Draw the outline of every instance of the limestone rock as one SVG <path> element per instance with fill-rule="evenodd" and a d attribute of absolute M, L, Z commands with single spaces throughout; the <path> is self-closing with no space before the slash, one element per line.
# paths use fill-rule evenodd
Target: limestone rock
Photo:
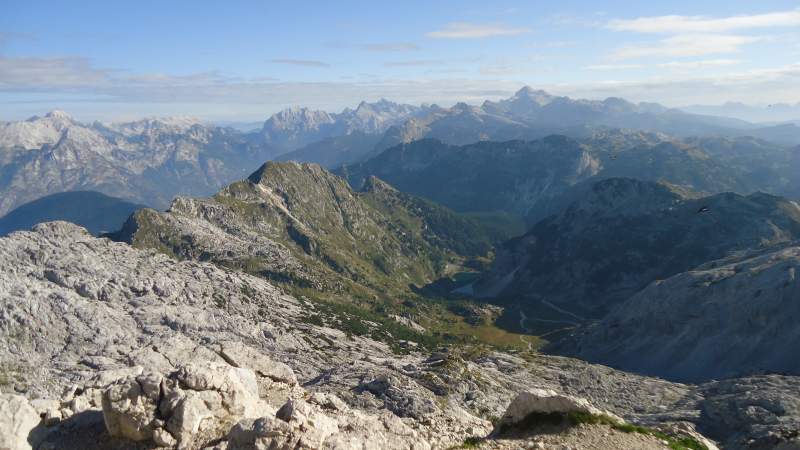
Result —
<path fill-rule="evenodd" d="M 297 385 L 297 378 L 292 369 L 287 365 L 280 362 L 274 361 L 262 353 L 241 343 L 226 342 L 221 345 L 220 354 L 226 361 L 236 367 L 249 368 L 255 371 L 258 375 L 269 378 L 271 380 L 288 384 L 292 386 Z"/>
<path fill-rule="evenodd" d="M 243 450 L 253 448 L 276 449 L 293 449 L 382 450 L 428 450 L 432 446 L 396 417 L 390 414 L 367 415 L 347 407 L 335 396 L 319 395 L 314 394 L 308 401 L 300 399 L 290 400 L 275 415 L 241 422 L 232 429 L 228 436 L 227 450 Z"/>
<path fill-rule="evenodd" d="M 10 394 L 0 394 L 0 449 L 17 450 L 31 450 L 31 445 L 28 440 L 31 432 L 40 422 L 40 418 L 36 411 L 31 405 L 26 398 L 18 395 Z"/>
<path fill-rule="evenodd" d="M 108 431 L 111 436 L 137 441 L 150 440 L 153 436 L 153 432 L 160 427 L 157 416 L 163 378 L 160 374 L 152 373 L 144 373 L 140 375 L 125 377 L 110 385 L 103 394 L 102 406 L 104 420 Z"/>
<path fill-rule="evenodd" d="M 108 387 L 103 396 L 103 414 L 109 435 L 137 441 L 153 440 L 160 445 L 170 445 L 176 443 L 183 447 L 190 445 L 197 434 L 213 437 L 225 434 L 233 424 L 246 417 L 256 417 L 272 410 L 259 399 L 255 373 L 251 369 L 236 368 L 223 363 L 208 362 L 187 365 L 166 376 L 154 373 L 146 373 L 121 379 Z"/>
<path fill-rule="evenodd" d="M 595 407 L 586 399 L 564 394 L 560 394 L 553 390 L 539 389 L 533 389 L 518 394 L 511 403 L 497 425 L 496 430 L 522 422 L 527 416 L 533 413 L 560 413 L 564 414 L 571 413 L 585 413 L 593 415 L 604 415 L 620 423 L 625 421 L 614 414 Z"/>

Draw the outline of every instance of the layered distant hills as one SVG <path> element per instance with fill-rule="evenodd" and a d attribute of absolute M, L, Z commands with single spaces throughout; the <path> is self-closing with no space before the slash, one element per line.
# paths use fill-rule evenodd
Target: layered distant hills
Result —
<path fill-rule="evenodd" d="M 688 113 L 654 104 L 628 102 L 622 99 L 580 100 L 552 95 L 525 87 L 507 99 L 475 106 L 461 103 L 448 108 L 435 105 L 411 106 L 383 100 L 372 103 L 362 102 L 356 108 L 334 113 L 297 107 L 276 113 L 265 121 L 261 129 L 246 131 L 206 124 L 191 118 L 156 118 L 116 124 L 82 123 L 59 111 L 17 122 L 0 123 L 0 215 L 22 204 L 49 194 L 73 190 L 90 190 L 160 208 L 166 207 L 174 195 L 210 195 L 228 183 L 244 177 L 255 167 L 270 159 L 314 162 L 329 168 L 358 164 L 380 155 L 384 150 L 430 137 L 449 145 L 468 145 L 480 141 L 535 140 L 557 133 L 578 140 L 595 140 L 599 134 L 647 134 L 644 144 L 654 144 L 658 141 L 682 141 L 703 148 L 696 138 L 734 139 L 750 135 L 785 151 L 800 144 L 800 128 L 793 124 L 762 126 L 736 119 Z M 598 142 L 595 148 L 607 151 L 634 143 L 629 137 L 620 142 Z"/>
<path fill-rule="evenodd" d="M 673 184 L 695 192 L 709 194 L 729 191 L 747 193 L 762 191 L 795 198 L 800 197 L 800 148 L 787 148 L 754 138 L 693 138 L 682 141 L 665 139 L 659 134 L 625 131 L 604 131 L 583 139 L 574 139 L 557 135 L 531 141 L 483 142 L 462 146 L 449 145 L 437 140 L 427 139 L 393 147 L 362 163 L 342 167 L 337 172 L 349 179 L 353 186 L 359 186 L 368 176 L 377 176 L 404 191 L 428 198 L 461 212 L 501 211 L 527 218 L 531 224 L 564 208 L 580 189 L 580 185 L 606 178 L 627 177 Z"/>
<path fill-rule="evenodd" d="M 90 191 L 72 191 L 54 194 L 32 201 L 17 208 L 0 218 L 0 236 L 19 230 L 28 230 L 38 223 L 60 220 L 68 221 L 84 227 L 93 235 L 118 230 L 131 214 L 145 206 Z"/>
<path fill-rule="evenodd" d="M 0 215 L 0 233 L 59 218 L 75 222 L 104 237 L 96 239 L 70 223 L 54 222 L 0 238 L 0 332 L 0 383 L 6 388 L 34 398 L 28 412 L 32 426 L 44 417 L 49 447 L 79 437 L 100 442 L 75 448 L 105 448 L 119 424 L 136 439 L 189 448 L 238 445 L 241 441 L 313 434 L 324 428 L 337 439 L 361 428 L 365 441 L 432 442 L 431 448 L 463 448 L 482 443 L 496 417 L 558 420 L 558 410 L 540 416 L 505 406 L 523 389 L 513 404 L 567 407 L 566 419 L 587 421 L 572 431 L 620 436 L 620 442 L 598 441 L 597 448 L 640 448 L 645 436 L 655 448 L 714 448 L 694 428 L 732 448 L 789 448 L 798 441 L 800 368 L 794 355 L 799 329 L 800 141 L 794 124 L 761 125 L 617 99 L 577 100 L 524 88 L 508 99 L 476 105 L 408 106 L 383 100 L 334 113 L 295 107 L 275 114 L 259 127 L 220 127 L 185 118 L 148 119 L 119 124 L 81 123 L 61 112 L 0 125 Z M 251 396 L 275 402 L 259 419 L 241 420 L 237 403 Z M 361 408 L 393 422 L 371 422 L 350 413 Z M 203 418 L 177 435 L 170 434 L 178 422 Z M 610 424 L 616 414 L 637 425 Z M 596 416 L 588 400 L 609 410 Z"/>
<path fill-rule="evenodd" d="M 783 198 L 760 193 L 745 196 L 729 193 L 700 197 L 677 190 L 673 186 L 625 178 L 612 178 L 591 184 L 562 212 L 538 222 L 525 235 L 507 242 L 500 247 L 492 270 L 473 286 L 475 295 L 507 298 L 519 303 L 538 305 L 543 301 L 587 318 L 601 317 L 614 306 L 656 280 L 663 279 L 734 252 L 774 245 L 800 239 L 800 204 Z"/>
<path fill-rule="evenodd" d="M 78 190 L 90 190 L 136 202 L 158 207 L 165 207 L 176 193 L 208 195 L 233 179 L 241 178 L 271 155 L 268 148 L 251 142 L 244 136 L 230 129 L 207 126 L 189 118 L 148 119 L 127 123 L 105 125 L 100 123 L 84 124 L 59 111 L 54 111 L 43 117 L 33 117 L 25 121 L 0 124 L 0 216 L 19 205 L 53 193 Z"/>

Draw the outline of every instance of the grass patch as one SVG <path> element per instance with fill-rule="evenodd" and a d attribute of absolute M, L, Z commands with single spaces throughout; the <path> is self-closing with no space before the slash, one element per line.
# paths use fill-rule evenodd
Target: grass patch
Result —
<path fill-rule="evenodd" d="M 472 436 L 465 439 L 460 445 L 456 446 L 450 447 L 451 450 L 462 449 L 466 449 L 479 448 L 484 439 L 476 436 Z"/>
<path fill-rule="evenodd" d="M 530 414 L 518 423 L 511 426 L 507 426 L 497 431 L 501 435 L 510 431 L 529 430 L 541 426 L 561 426 L 570 427 L 584 424 L 589 425 L 603 425 L 608 426 L 617 431 L 625 433 L 636 433 L 655 437 L 666 442 L 671 450 L 709 450 L 706 446 L 693 438 L 686 436 L 672 436 L 651 428 L 633 424 L 619 422 L 612 417 L 581 412 L 573 412 L 565 414 L 556 412 L 550 413 L 540 413 L 536 412 Z"/>
<path fill-rule="evenodd" d="M 569 421 L 573 424 L 600 424 L 607 425 L 615 430 L 627 433 L 635 433 L 652 436 L 667 442 L 668 446 L 673 450 L 708 450 L 706 446 L 694 439 L 688 436 L 671 436 L 657 430 L 639 425 L 618 422 L 613 418 L 603 415 L 594 415 L 586 413 L 569 413 L 567 416 Z"/>

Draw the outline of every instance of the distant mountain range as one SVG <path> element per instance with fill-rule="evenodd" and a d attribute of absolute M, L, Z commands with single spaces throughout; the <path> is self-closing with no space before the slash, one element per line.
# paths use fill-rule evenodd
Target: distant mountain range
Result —
<path fill-rule="evenodd" d="M 75 190 L 90 190 L 160 208 L 166 207 L 175 195 L 209 195 L 231 182 L 241 178 L 266 160 L 276 159 L 318 163 L 328 168 L 356 165 L 381 154 L 384 150 L 421 139 L 434 138 L 451 145 L 466 145 L 481 141 L 536 140 L 554 134 L 561 134 L 578 140 L 593 139 L 602 134 L 623 136 L 638 133 L 648 134 L 647 144 L 700 137 L 729 138 L 752 136 L 785 147 L 800 145 L 800 127 L 793 124 L 760 126 L 740 120 L 694 114 L 649 103 L 633 103 L 617 98 L 602 100 L 574 100 L 525 87 L 508 99 L 474 106 L 461 103 L 449 108 L 434 105 L 412 106 L 382 100 L 372 103 L 362 102 L 356 108 L 334 113 L 295 107 L 273 114 L 258 130 L 246 131 L 211 125 L 186 117 L 149 119 L 117 124 L 81 123 L 60 111 L 22 121 L 0 123 L 0 215 L 19 205 L 53 193 Z M 628 137 L 618 142 L 611 137 L 605 141 L 609 148 L 628 145 Z"/>
<path fill-rule="evenodd" d="M 131 214 L 145 206 L 90 191 L 72 191 L 49 195 L 30 202 L 16 208 L 0 219 L 0 236 L 19 230 L 30 230 L 34 225 L 45 222 L 60 220 L 72 222 L 85 228 L 92 234 L 97 235 L 107 232 L 118 230 Z"/>
<path fill-rule="evenodd" d="M 302 149 L 297 153 L 284 155 L 284 159 L 319 163 L 331 168 L 356 162 L 399 144 L 427 138 L 434 138 L 449 144 L 462 145 L 485 141 L 533 140 L 557 133 L 579 139 L 591 136 L 600 130 L 616 128 L 666 134 L 678 138 L 699 136 L 734 137 L 753 136 L 787 146 L 800 145 L 800 127 L 793 124 L 760 125 L 734 118 L 690 113 L 652 103 L 632 103 L 620 98 L 609 98 L 605 100 L 578 100 L 524 87 L 508 99 L 495 102 L 487 101 L 479 106 L 460 103 L 448 108 L 433 105 L 416 108 L 386 102 L 383 109 L 373 106 L 369 111 L 385 109 L 387 119 L 380 121 L 381 127 L 365 127 L 362 122 L 347 120 L 354 112 L 347 109 L 339 116 L 304 109 L 286 110 L 270 119 L 262 131 L 269 141 L 280 145 Z M 356 131 L 375 136 L 336 140 L 329 146 L 315 144 L 321 140 L 349 134 Z M 363 125 L 354 128 L 353 123 Z"/>
<path fill-rule="evenodd" d="M 272 154 L 268 147 L 251 142 L 246 136 L 231 129 L 208 126 L 187 118 L 145 119 L 133 122 L 114 124 L 82 124 L 59 110 L 42 117 L 35 117 L 19 122 L 0 123 L 0 215 L 22 204 L 54 193 L 78 190 L 91 190 L 155 207 L 165 207 L 175 194 L 209 195 L 230 181 L 243 177 Z"/>
<path fill-rule="evenodd" d="M 756 123 L 778 123 L 787 122 L 800 123 L 800 103 L 795 104 L 781 103 L 770 104 L 765 106 L 755 106 L 737 102 L 729 102 L 721 105 L 693 105 L 679 108 L 685 111 L 696 114 L 731 117 Z"/>
<path fill-rule="evenodd" d="M 561 135 L 530 141 L 483 142 L 462 146 L 449 145 L 433 139 L 425 139 L 393 147 L 362 163 L 342 167 L 336 171 L 357 188 L 368 176 L 377 176 L 403 191 L 427 198 L 461 212 L 481 212 L 502 211 L 527 218 L 530 225 L 564 208 L 580 190 L 578 185 L 612 177 L 628 177 L 668 183 L 701 193 L 711 194 L 729 191 L 745 193 L 761 191 L 800 199 L 800 148 L 790 149 L 753 138 L 702 138 L 670 140 L 659 134 L 640 132 L 612 130 L 596 132 L 592 137 L 578 140 Z"/>
<path fill-rule="evenodd" d="M 352 133 L 380 134 L 386 131 L 389 127 L 399 125 L 411 118 L 425 114 L 429 108 L 394 103 L 384 99 L 374 103 L 361 102 L 355 109 L 347 108 L 340 113 L 330 113 L 323 111 L 297 107 L 283 110 L 273 115 L 264 123 L 261 132 L 265 142 L 276 148 L 286 151 L 297 149 L 312 143 L 339 136 L 348 135 Z"/>

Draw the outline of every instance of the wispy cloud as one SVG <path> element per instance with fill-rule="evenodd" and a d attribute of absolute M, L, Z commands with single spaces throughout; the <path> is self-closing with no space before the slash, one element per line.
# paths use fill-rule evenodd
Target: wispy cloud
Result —
<path fill-rule="evenodd" d="M 602 27 L 607 21 L 605 12 L 596 12 L 590 14 L 582 15 L 559 13 L 550 16 L 545 20 L 552 25 L 562 27 L 589 27 L 593 28 L 598 27 Z"/>
<path fill-rule="evenodd" d="M 654 64 L 610 64 L 590 65 L 583 68 L 587 70 L 602 71 L 633 70 L 649 68 L 653 68 L 677 70 L 693 70 L 707 68 L 729 66 L 741 64 L 742 60 L 728 59 L 714 59 L 710 60 L 676 61 Z"/>
<path fill-rule="evenodd" d="M 393 42 L 389 43 L 378 43 L 364 44 L 362 47 L 366 50 L 374 52 L 399 52 L 416 51 L 420 49 L 420 47 L 414 43 L 402 42 Z"/>
<path fill-rule="evenodd" d="M 297 66 L 312 67 L 316 67 L 323 68 L 330 67 L 330 64 L 321 61 L 315 60 L 293 59 L 279 58 L 281 59 L 272 59 L 271 62 L 277 64 L 292 65 Z"/>
<path fill-rule="evenodd" d="M 716 67 L 724 67 L 742 64 L 742 60 L 732 59 L 713 59 L 711 60 L 683 61 L 675 61 L 658 64 L 658 67 L 667 69 L 684 70 L 691 70 Z"/>
<path fill-rule="evenodd" d="M 612 20 L 607 24 L 608 28 L 617 31 L 629 31 L 643 33 L 661 33 L 670 34 L 693 33 L 722 33 L 746 29 L 800 26 L 800 9 L 794 10 L 751 15 L 740 15 L 721 18 L 711 18 L 703 16 L 691 16 L 671 15 Z"/>
<path fill-rule="evenodd" d="M 654 43 L 636 44 L 624 46 L 617 49 L 610 55 L 613 60 L 621 60 L 652 57 L 692 57 L 718 54 L 737 53 L 742 46 L 763 40 L 764 37 L 720 34 L 681 34 L 666 38 Z"/>
<path fill-rule="evenodd" d="M 454 39 L 471 39 L 504 36 L 511 36 L 525 34 L 531 31 L 529 28 L 521 27 L 517 27 L 501 24 L 482 24 L 463 22 L 455 22 L 445 25 L 442 29 L 426 33 L 426 36 L 431 38 Z"/>
<path fill-rule="evenodd" d="M 630 70 L 643 69 L 649 66 L 642 64 L 598 64 L 596 65 L 590 65 L 583 68 L 587 70 L 598 71 L 607 71 L 626 70 Z"/>
<path fill-rule="evenodd" d="M 60 87 L 83 86 L 95 84 L 102 85 L 106 83 L 110 75 L 110 71 L 93 67 L 88 59 L 76 57 L 52 58 L 22 58 L 0 57 L 0 88 L 20 88 L 25 87 L 36 88 L 42 86 L 51 87 L 55 86 Z"/>
<path fill-rule="evenodd" d="M 563 48 L 574 47 L 578 45 L 578 42 L 574 41 L 551 41 L 547 42 L 536 42 L 528 45 L 533 48 L 554 49 L 559 49 Z"/>
<path fill-rule="evenodd" d="M 418 60 L 414 60 L 396 61 L 388 62 L 383 65 L 386 67 L 407 67 L 434 66 L 443 65 L 445 61 L 434 59 L 420 59 Z"/>
<path fill-rule="evenodd" d="M 519 65 L 503 68 L 501 62 L 480 75 L 493 74 L 493 78 L 471 78 L 467 75 L 415 80 L 359 76 L 347 81 L 307 82 L 283 82 L 261 77 L 236 77 L 214 72 L 177 75 L 173 74 L 133 73 L 127 71 L 98 68 L 85 58 L 0 58 L 0 117 L 21 118 L 58 106 L 106 120 L 116 115 L 190 112 L 205 118 L 228 116 L 259 118 L 284 107 L 298 104 L 329 110 L 339 110 L 360 100 L 384 97 L 411 103 L 433 102 L 446 105 L 459 101 L 474 103 L 506 96 L 518 89 L 523 82 L 503 74 L 504 69 L 519 72 Z M 800 83 L 800 63 L 767 69 L 728 71 L 722 74 L 712 74 L 689 68 L 713 65 L 734 65 L 735 60 L 710 60 L 703 61 L 680 61 L 660 63 L 665 69 L 655 77 L 628 81 L 603 80 L 569 83 L 541 83 L 537 86 L 560 95 L 595 98 L 618 96 L 637 101 L 662 101 L 675 106 L 692 103 L 720 103 L 733 100 L 755 103 L 800 101 L 800 95 L 796 88 Z M 4 102 L 13 99 L 38 102 L 26 106 Z M 547 68 L 530 67 L 538 73 Z"/>

